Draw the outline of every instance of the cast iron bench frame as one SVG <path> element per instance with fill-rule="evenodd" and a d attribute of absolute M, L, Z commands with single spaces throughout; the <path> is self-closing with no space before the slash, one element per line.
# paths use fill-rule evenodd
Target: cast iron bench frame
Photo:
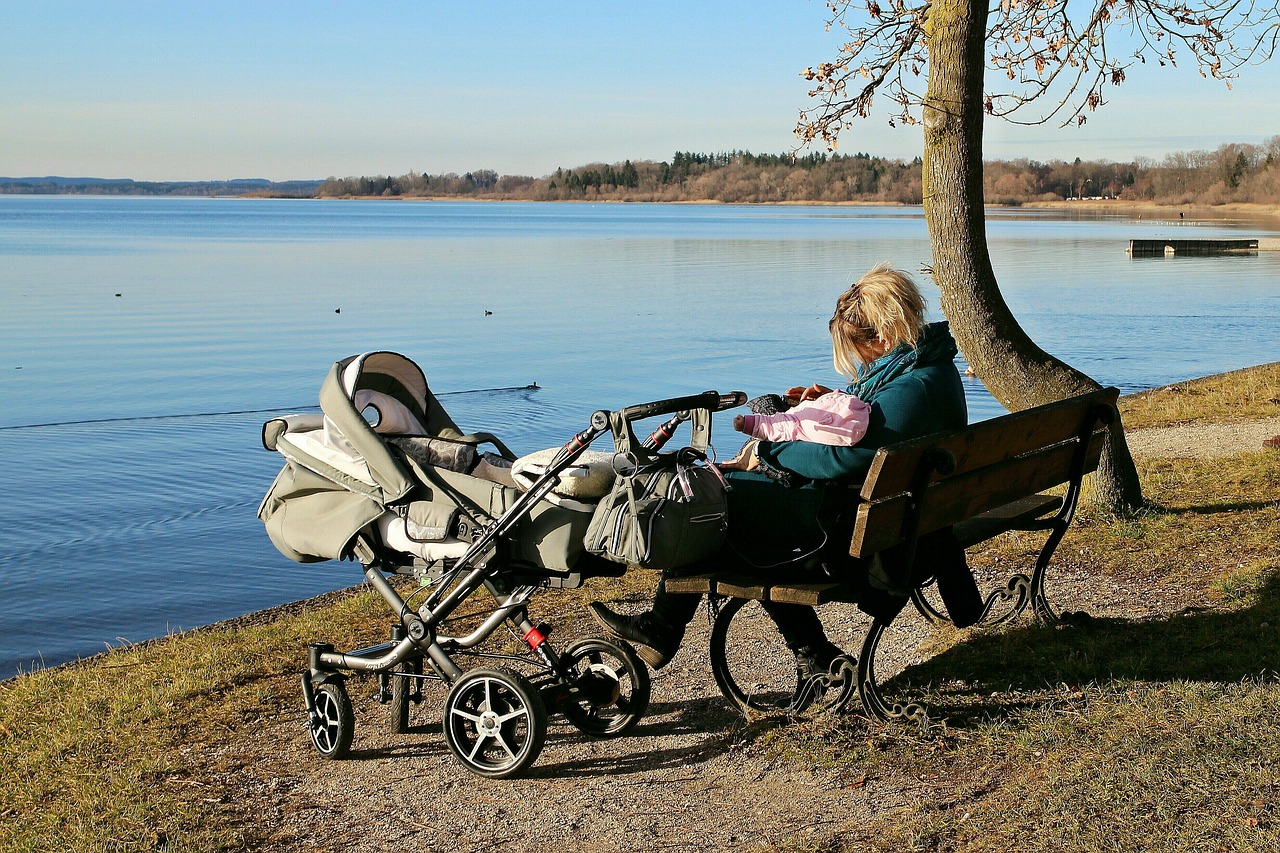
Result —
<path fill-rule="evenodd" d="M 1047 625 L 1064 621 L 1048 602 L 1044 589 L 1046 568 L 1075 515 L 1084 476 L 1098 468 L 1108 425 L 1115 420 L 1118 389 L 1108 388 L 970 425 L 960 430 L 932 435 L 880 448 L 859 491 L 855 527 L 849 552 L 853 557 L 867 557 L 904 544 L 907 564 L 911 566 L 919 537 L 950 525 L 965 549 L 1010 530 L 1047 532 L 1030 576 L 1019 572 L 986 597 L 979 628 L 1011 621 L 1030 607 L 1036 618 Z M 856 586 L 832 581 L 809 583 L 774 582 L 740 573 L 713 573 L 666 579 L 667 591 L 707 594 L 714 613 L 711 655 L 716 680 L 727 700 L 743 709 L 761 709 L 727 672 L 725 645 L 729 622 L 747 600 L 774 601 L 817 606 L 832 602 L 857 603 Z M 856 691 L 868 717 L 883 722 L 899 719 L 926 720 L 924 709 L 915 703 L 893 705 L 882 696 L 876 681 L 874 659 L 879 641 L 895 617 L 873 619 L 856 660 Z M 824 706 L 843 711 L 854 694 L 853 667 L 848 661 L 843 672 L 834 672 Z M 910 599 L 922 616 L 935 623 L 948 620 L 924 595 L 933 578 L 912 590 Z M 813 685 L 798 684 L 790 708 L 800 708 Z"/>

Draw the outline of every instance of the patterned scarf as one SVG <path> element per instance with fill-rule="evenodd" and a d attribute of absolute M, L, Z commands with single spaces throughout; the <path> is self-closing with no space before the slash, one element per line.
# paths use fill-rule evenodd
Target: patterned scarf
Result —
<path fill-rule="evenodd" d="M 894 350 L 863 368 L 857 379 L 848 386 L 846 391 L 869 403 L 884 386 L 918 367 L 952 361 L 959 351 L 950 332 L 948 323 L 944 321 L 927 325 L 915 347 L 902 342 Z"/>

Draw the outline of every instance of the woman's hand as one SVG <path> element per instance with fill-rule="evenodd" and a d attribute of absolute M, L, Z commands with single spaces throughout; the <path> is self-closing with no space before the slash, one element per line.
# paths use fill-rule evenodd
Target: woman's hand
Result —
<path fill-rule="evenodd" d="M 784 396 L 788 400 L 794 405 L 798 403 L 813 400 L 825 394 L 830 393 L 833 389 L 815 383 L 808 387 L 798 386 L 788 389 Z"/>

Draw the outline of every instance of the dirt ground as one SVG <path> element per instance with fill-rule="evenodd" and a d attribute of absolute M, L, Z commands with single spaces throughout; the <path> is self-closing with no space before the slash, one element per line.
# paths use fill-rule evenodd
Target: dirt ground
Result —
<path fill-rule="evenodd" d="M 743 719 L 719 696 L 706 658 L 708 622 L 699 615 L 674 662 L 654 675 L 649 712 L 631 734 L 612 740 L 590 740 L 559 717 L 553 717 L 542 754 L 525 777 L 501 782 L 479 778 L 464 770 L 448 751 L 439 727 L 445 691 L 435 686 L 412 711 L 410 734 L 390 735 L 386 708 L 373 701 L 373 679 L 349 680 L 357 718 L 352 754 L 341 762 L 323 760 L 310 748 L 301 704 L 259 721 L 251 736 L 223 745 L 220 765 L 231 768 L 218 782 L 224 793 L 254 804 L 263 849 L 373 851 L 401 848 L 429 851 L 600 851 L 765 849 L 841 833 L 855 840 L 869 819 L 936 795 L 928 781 L 886 773 L 870 776 L 777 761 L 739 737 Z M 1103 585 L 1061 558 L 1055 562 L 1053 597 L 1060 603 L 1098 615 L 1136 618 L 1177 611 L 1194 604 L 1180 588 L 1116 591 L 1114 578 Z M 1129 437 L 1134 454 L 1200 455 L 1260 448 L 1262 440 L 1280 433 L 1280 419 L 1240 424 L 1134 432 Z M 918 658 L 916 648 L 932 629 L 909 607 L 883 642 L 876 664 L 882 680 Z M 834 605 L 822 609 L 834 641 L 855 652 L 866 617 Z M 557 642 L 599 633 L 579 604 L 557 616 Z M 641 609 L 642 600 L 618 602 L 619 609 Z"/>

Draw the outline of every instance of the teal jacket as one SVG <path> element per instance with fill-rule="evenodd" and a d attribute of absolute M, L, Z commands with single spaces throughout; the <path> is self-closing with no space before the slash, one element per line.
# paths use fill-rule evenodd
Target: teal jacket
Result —
<path fill-rule="evenodd" d="M 771 467 L 790 471 L 811 482 L 795 488 L 785 486 L 757 471 L 729 472 L 728 518 L 730 539 L 743 552 L 762 553 L 761 560 L 780 559 L 794 550 L 806 550 L 826 536 L 819 525 L 820 512 L 844 509 L 852 502 L 849 495 L 825 497 L 829 483 L 854 488 L 864 479 L 877 448 L 940 431 L 963 428 L 968 423 L 963 384 L 953 361 L 957 350 L 946 323 L 929 325 L 917 351 L 903 346 L 868 367 L 861 378 L 848 388 L 871 406 L 869 429 L 858 445 L 837 447 L 802 441 L 759 442 L 758 456 Z"/>
<path fill-rule="evenodd" d="M 962 428 L 967 425 L 967 412 L 963 384 L 953 361 L 957 349 L 945 322 L 929 325 L 921 342 L 918 359 L 889 381 L 867 389 L 862 381 L 851 384 L 848 390 L 858 395 L 871 407 L 869 427 L 865 436 L 857 445 L 840 447 L 800 441 L 773 442 L 761 441 L 757 451 L 759 457 L 772 467 L 792 472 L 812 481 L 836 481 L 853 485 L 865 477 L 875 453 L 880 447 L 940 431 Z M 904 347 L 868 367 L 866 377 L 873 378 L 878 368 L 907 352 Z"/>

